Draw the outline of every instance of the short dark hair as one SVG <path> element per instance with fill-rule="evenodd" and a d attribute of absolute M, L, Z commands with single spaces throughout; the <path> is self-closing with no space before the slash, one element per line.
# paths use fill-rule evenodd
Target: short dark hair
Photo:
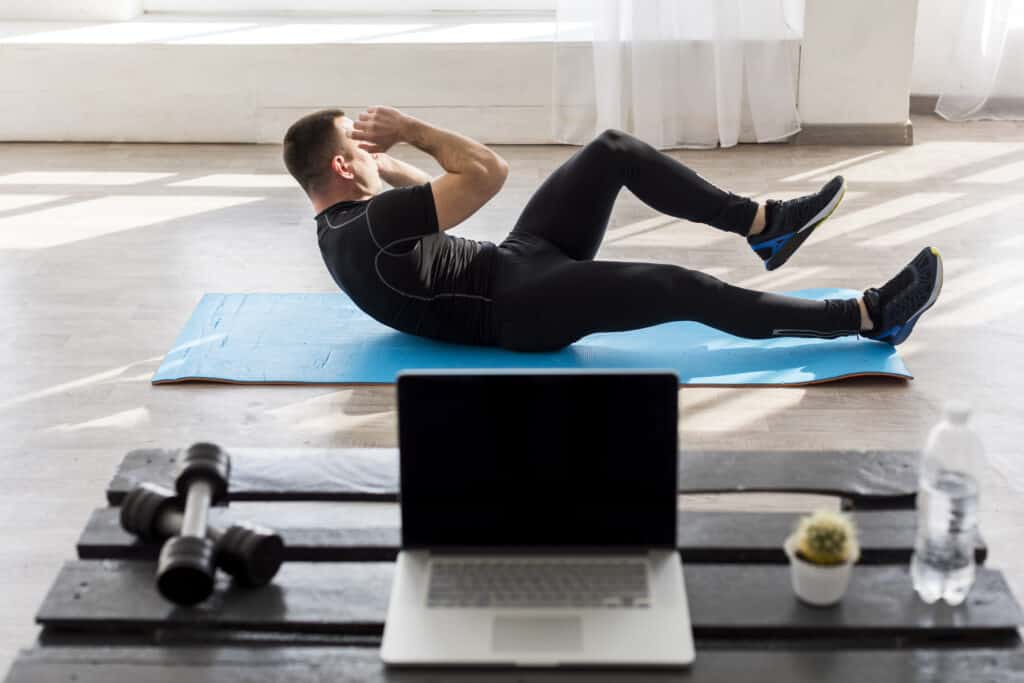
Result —
<path fill-rule="evenodd" d="M 308 194 L 312 194 L 327 175 L 331 159 L 341 151 L 341 137 L 335 124 L 336 120 L 345 114 L 341 109 L 324 109 L 305 115 L 291 125 L 284 136 L 283 147 L 283 160 L 289 172 Z"/>

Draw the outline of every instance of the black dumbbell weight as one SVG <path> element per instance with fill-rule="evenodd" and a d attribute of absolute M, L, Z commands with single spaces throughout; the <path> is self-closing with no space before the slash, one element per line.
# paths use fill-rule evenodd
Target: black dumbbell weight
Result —
<path fill-rule="evenodd" d="M 207 535 L 215 544 L 215 561 L 217 566 L 233 577 L 238 584 L 251 587 L 264 586 L 272 580 L 283 562 L 284 546 L 282 538 L 270 529 L 242 522 L 223 529 L 208 524 Z M 121 507 L 121 526 L 149 543 L 159 541 L 180 534 L 182 515 L 174 492 L 161 486 L 146 483 L 138 486 L 126 495 Z"/>
<path fill-rule="evenodd" d="M 179 534 L 168 539 L 162 547 L 158 562 L 157 577 L 158 590 L 167 599 L 178 604 L 193 605 L 205 600 L 212 593 L 215 581 L 215 542 L 207 536 L 207 518 L 211 505 L 227 499 L 230 460 L 227 453 L 215 444 L 197 443 L 189 447 L 180 464 L 176 484 L 177 495 L 185 502 Z"/>
<path fill-rule="evenodd" d="M 281 536 L 266 528 L 240 521 L 222 531 L 218 529 L 210 529 L 216 540 L 217 564 L 239 584 L 248 587 L 257 587 L 265 585 L 271 581 L 278 571 L 283 561 L 284 551 L 284 544 Z"/>

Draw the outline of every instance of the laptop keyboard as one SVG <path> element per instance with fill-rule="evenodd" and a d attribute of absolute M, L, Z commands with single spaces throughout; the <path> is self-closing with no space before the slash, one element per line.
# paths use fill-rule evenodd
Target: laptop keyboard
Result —
<path fill-rule="evenodd" d="M 432 559 L 427 602 L 428 607 L 447 608 L 491 608 L 496 607 L 519 608 L 547 607 L 586 608 L 648 608 L 650 602 L 646 562 L 626 559 L 565 560 L 541 558 L 525 558 L 511 559 L 494 558 L 490 559 Z"/>

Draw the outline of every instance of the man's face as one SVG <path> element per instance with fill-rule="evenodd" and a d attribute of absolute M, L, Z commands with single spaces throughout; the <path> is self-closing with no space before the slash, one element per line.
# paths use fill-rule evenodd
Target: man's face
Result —
<path fill-rule="evenodd" d="M 361 147 L 351 137 L 353 121 L 345 115 L 336 119 L 335 125 L 339 128 L 344 152 L 343 155 L 354 176 L 356 184 L 373 192 L 378 191 L 381 185 L 381 181 L 377 163 L 373 155 Z"/>

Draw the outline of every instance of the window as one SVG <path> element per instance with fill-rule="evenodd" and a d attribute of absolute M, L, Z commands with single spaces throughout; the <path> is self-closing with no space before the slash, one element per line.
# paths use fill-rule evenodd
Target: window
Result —
<path fill-rule="evenodd" d="M 214 14 L 261 14 L 300 13 L 363 14 L 445 12 L 488 12 L 503 13 L 526 12 L 554 12 L 558 0 L 297 0 L 143 0 L 143 9 L 147 12 Z"/>

